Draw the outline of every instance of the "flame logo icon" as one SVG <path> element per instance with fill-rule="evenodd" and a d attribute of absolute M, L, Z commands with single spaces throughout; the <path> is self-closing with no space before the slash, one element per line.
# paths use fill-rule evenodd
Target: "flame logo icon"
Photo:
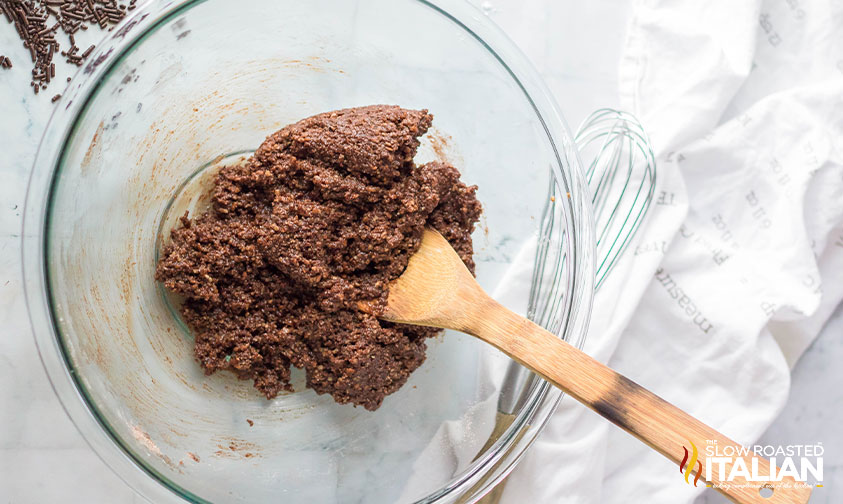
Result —
<path fill-rule="evenodd" d="M 694 443 L 689 440 L 689 443 L 692 449 L 690 453 L 688 449 L 683 446 L 684 452 L 684 456 L 679 465 L 680 473 L 684 473 L 685 482 L 690 484 L 689 478 L 694 467 L 697 466 L 697 471 L 693 481 L 695 488 L 702 473 L 702 465 L 698 458 L 698 450 Z"/>

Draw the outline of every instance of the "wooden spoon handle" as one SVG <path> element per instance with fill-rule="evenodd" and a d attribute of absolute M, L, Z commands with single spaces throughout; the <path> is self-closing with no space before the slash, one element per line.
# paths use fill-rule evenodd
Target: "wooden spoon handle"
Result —
<path fill-rule="evenodd" d="M 791 504 L 808 502 L 812 489 L 788 476 L 781 481 L 770 481 L 772 495 L 765 497 L 757 486 L 748 485 L 744 477 L 729 478 L 733 466 L 740 458 L 748 470 L 760 475 L 770 475 L 771 465 L 767 459 L 755 456 L 740 445 L 646 389 L 604 365 L 530 321 L 508 310 L 489 298 L 471 317 L 466 331 L 492 344 L 520 363 L 676 463 L 681 469 L 676 477 L 696 486 L 700 480 L 705 481 L 735 502 L 746 504 Z M 743 453 L 723 462 L 709 459 L 716 442 L 719 454 Z M 720 463 L 724 468 L 720 474 Z"/>

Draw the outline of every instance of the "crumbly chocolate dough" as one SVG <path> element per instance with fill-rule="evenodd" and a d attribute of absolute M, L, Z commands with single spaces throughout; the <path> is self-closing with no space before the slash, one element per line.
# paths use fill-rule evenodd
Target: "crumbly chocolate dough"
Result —
<path fill-rule="evenodd" d="M 471 233 L 482 211 L 473 186 L 464 186 L 455 167 L 437 161 L 417 166 L 413 161 L 421 136 L 425 134 L 434 118 L 427 112 L 380 105 L 322 113 L 288 126 L 269 136 L 246 163 L 223 167 L 213 183 L 211 210 L 193 219 L 183 216 L 157 266 L 156 279 L 185 299 L 180 313 L 195 334 L 195 355 L 207 374 L 228 369 L 242 379 L 253 379 L 255 387 L 269 398 L 290 387 L 290 366 L 306 370 L 308 388 L 332 395 L 336 401 L 376 410 L 387 395 L 397 390 L 425 359 L 426 340 L 438 330 L 386 322 L 356 309 L 357 300 L 386 300 L 389 282 L 398 277 L 419 245 L 424 226 L 434 226 L 451 244 L 473 272 Z"/>

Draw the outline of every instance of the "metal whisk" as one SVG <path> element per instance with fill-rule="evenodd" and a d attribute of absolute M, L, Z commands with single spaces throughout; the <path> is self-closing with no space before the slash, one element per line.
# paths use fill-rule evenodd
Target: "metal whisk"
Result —
<path fill-rule="evenodd" d="M 585 162 L 585 174 L 591 192 L 595 226 L 596 252 L 595 290 L 596 294 L 641 225 L 653 199 L 656 182 L 656 163 L 649 140 L 637 118 L 628 113 L 611 109 L 600 109 L 591 114 L 579 127 L 575 140 L 581 157 Z M 515 420 L 515 415 L 530 396 L 540 379 L 513 361 L 507 369 L 499 399 L 495 427 L 481 454 L 495 442 Z M 564 283 L 556 280 L 542 286 L 542 271 L 534 271 L 534 287 L 530 294 L 530 318 L 554 331 L 563 322 L 555 318 L 558 306 L 565 301 Z M 548 252 L 548 247 L 557 246 L 565 239 L 564 220 L 557 215 L 561 210 L 557 204 L 549 203 L 543 212 L 536 264 L 543 264 Z M 505 478 L 483 498 L 477 504 L 497 504 L 502 496 Z M 551 181 L 548 201 L 555 201 L 556 183 Z M 566 261 L 564 256 L 556 260 Z"/>
<path fill-rule="evenodd" d="M 641 125 L 635 117 L 628 113 L 609 109 L 600 109 L 591 114 L 578 129 L 575 140 L 582 159 L 591 161 L 586 166 L 586 176 L 592 195 L 592 204 L 595 220 L 596 254 L 595 291 L 600 287 L 640 226 L 653 198 L 656 178 L 656 163 L 649 141 Z"/>

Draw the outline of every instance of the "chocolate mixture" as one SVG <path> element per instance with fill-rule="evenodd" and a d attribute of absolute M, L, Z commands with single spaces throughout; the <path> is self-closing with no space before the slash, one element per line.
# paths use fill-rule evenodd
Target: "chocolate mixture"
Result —
<path fill-rule="evenodd" d="M 386 300 L 389 282 L 400 275 L 419 246 L 424 226 L 434 226 L 451 244 L 473 272 L 471 233 L 482 210 L 472 187 L 460 183 L 458 170 L 448 164 L 433 162 L 418 166 L 412 163 L 420 140 L 433 122 L 428 111 L 407 110 L 394 106 L 370 106 L 318 114 L 272 133 L 245 164 L 224 167 L 214 181 L 211 210 L 192 220 L 182 216 L 182 227 L 174 229 L 156 270 L 156 279 L 186 299 L 180 311 L 195 335 L 195 356 L 208 374 L 224 368 L 244 379 L 254 379 L 255 387 L 271 399 L 283 390 L 291 391 L 290 366 L 306 370 L 308 388 L 332 395 L 337 402 L 361 405 L 370 410 L 378 409 L 385 396 L 397 390 L 425 359 L 426 339 L 438 332 L 434 329 L 385 322 L 356 309 L 357 300 Z"/>

